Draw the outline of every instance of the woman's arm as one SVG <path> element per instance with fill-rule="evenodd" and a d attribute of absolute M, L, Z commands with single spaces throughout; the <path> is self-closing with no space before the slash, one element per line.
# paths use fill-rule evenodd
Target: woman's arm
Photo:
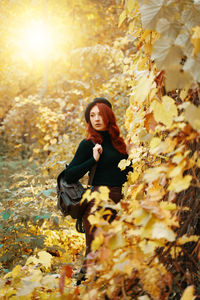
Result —
<path fill-rule="evenodd" d="M 65 171 L 65 179 L 68 183 L 72 183 L 77 181 L 85 175 L 92 167 L 96 162 L 96 161 L 93 156 L 93 146 L 91 142 L 89 141 L 83 140 L 79 145 L 73 159 L 67 167 Z"/>

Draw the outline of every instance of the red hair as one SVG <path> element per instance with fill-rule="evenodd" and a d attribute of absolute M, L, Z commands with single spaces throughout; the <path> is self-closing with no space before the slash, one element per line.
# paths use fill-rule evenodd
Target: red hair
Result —
<path fill-rule="evenodd" d="M 127 154 L 126 147 L 126 145 L 123 138 L 121 137 L 120 136 L 120 132 L 119 128 L 116 123 L 116 119 L 112 109 L 105 104 L 103 103 L 96 103 L 94 106 L 96 105 L 99 109 L 99 111 L 110 135 L 112 144 L 114 148 L 123 154 Z M 89 120 L 88 124 L 87 133 L 87 140 L 91 140 L 95 143 L 97 143 L 101 144 L 103 141 L 102 135 L 92 127 L 90 120 Z"/>

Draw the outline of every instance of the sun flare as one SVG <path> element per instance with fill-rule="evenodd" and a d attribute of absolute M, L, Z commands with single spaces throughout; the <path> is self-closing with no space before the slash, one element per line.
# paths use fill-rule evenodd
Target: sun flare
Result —
<path fill-rule="evenodd" d="M 32 22 L 32 23 L 25 27 L 22 32 L 19 40 L 21 45 L 23 45 L 23 52 L 24 52 L 41 56 L 47 55 L 52 50 L 53 46 L 53 39 L 54 41 L 53 33 L 49 27 L 48 29 L 48 26 L 41 22 Z"/>

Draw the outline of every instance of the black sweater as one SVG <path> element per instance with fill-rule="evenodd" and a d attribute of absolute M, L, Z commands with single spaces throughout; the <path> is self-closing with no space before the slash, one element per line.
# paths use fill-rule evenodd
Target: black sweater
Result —
<path fill-rule="evenodd" d="M 120 160 L 128 158 L 128 154 L 124 155 L 117 151 L 112 145 L 109 133 L 106 131 L 101 133 L 103 137 L 103 141 L 101 145 L 103 149 L 103 151 L 98 162 L 97 161 L 97 166 L 92 184 L 94 186 L 104 185 L 105 186 L 121 186 L 127 179 L 126 177 L 128 172 L 133 169 L 129 167 L 122 171 L 118 166 Z M 96 163 L 96 162 L 93 156 L 93 149 L 94 145 L 92 141 L 83 139 L 80 143 L 73 159 L 65 171 L 65 178 L 68 183 L 75 182 L 85 175 Z"/>

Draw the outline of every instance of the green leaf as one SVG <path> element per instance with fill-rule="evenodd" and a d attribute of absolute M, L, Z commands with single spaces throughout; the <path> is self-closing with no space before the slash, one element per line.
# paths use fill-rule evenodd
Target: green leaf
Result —
<path fill-rule="evenodd" d="M 51 214 L 49 213 L 47 213 L 43 215 L 38 215 L 35 217 L 34 218 L 34 222 L 38 221 L 36 220 L 44 219 L 48 220 L 50 218 Z"/>
<path fill-rule="evenodd" d="M 3 214 L 3 218 L 4 220 L 8 220 L 10 218 L 10 214 L 11 213 L 7 212 Z"/>

